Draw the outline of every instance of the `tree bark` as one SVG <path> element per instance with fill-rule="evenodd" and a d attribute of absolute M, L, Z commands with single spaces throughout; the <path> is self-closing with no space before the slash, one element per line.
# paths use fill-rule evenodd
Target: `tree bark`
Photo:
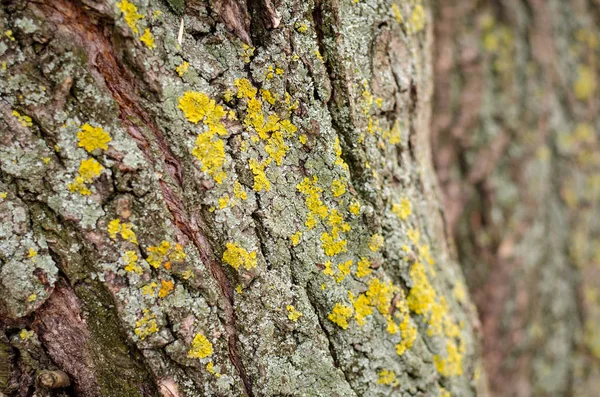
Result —
<path fill-rule="evenodd" d="M 434 160 L 442 188 L 448 224 L 457 244 L 458 255 L 482 322 L 483 358 L 493 395 L 560 395 L 589 396 L 597 394 L 600 386 L 600 316 L 598 295 L 600 259 L 598 247 L 600 202 L 598 128 L 598 24 L 600 20 L 597 1 L 537 1 L 457 2 L 440 0 L 436 15 L 435 117 L 432 124 Z"/>

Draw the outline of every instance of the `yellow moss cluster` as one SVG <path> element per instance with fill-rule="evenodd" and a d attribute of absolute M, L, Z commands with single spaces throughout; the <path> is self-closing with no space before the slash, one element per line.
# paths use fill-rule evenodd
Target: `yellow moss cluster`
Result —
<path fill-rule="evenodd" d="M 151 246 L 147 249 L 149 254 L 147 260 L 150 265 L 155 268 L 159 268 L 164 263 L 165 269 L 170 269 L 171 265 L 171 261 L 176 262 L 181 262 L 185 260 L 186 256 L 182 246 L 179 243 L 173 244 L 165 240 L 158 246 Z"/>
<path fill-rule="evenodd" d="M 125 265 L 125 270 L 128 272 L 136 273 L 142 275 L 143 271 L 141 267 L 137 262 L 138 260 L 138 256 L 136 252 L 134 251 L 126 251 L 123 257 L 123 260 L 126 266 Z"/>
<path fill-rule="evenodd" d="M 33 125 L 31 117 L 30 117 L 26 115 L 21 115 L 18 111 L 14 110 L 13 109 L 12 114 L 19 121 L 23 127 L 30 127 Z"/>
<path fill-rule="evenodd" d="M 119 9 L 123 14 L 125 21 L 132 31 L 137 34 L 140 32 L 137 26 L 138 21 L 145 17 L 137 12 L 137 7 L 132 3 L 127 0 L 123 0 L 120 2 L 115 3 Z"/>
<path fill-rule="evenodd" d="M 247 270 L 251 270 L 257 266 L 256 251 L 249 252 L 245 249 L 240 246 L 236 243 L 228 242 L 222 258 L 224 262 L 228 264 L 237 270 L 242 266 Z"/>
<path fill-rule="evenodd" d="M 132 243 L 138 244 L 137 238 L 134 231 L 133 232 L 133 227 L 131 223 L 121 223 L 120 219 L 114 219 L 108 223 L 107 229 L 112 240 L 116 240 L 118 234 L 120 234 L 123 239 Z"/>
<path fill-rule="evenodd" d="M 392 212 L 400 218 L 400 219 L 405 220 L 411 215 L 412 211 L 411 205 L 410 201 L 406 198 L 402 198 L 399 203 L 393 203 L 392 208 Z"/>
<path fill-rule="evenodd" d="M 286 308 L 288 312 L 288 319 L 289 319 L 294 322 L 295 322 L 303 315 L 300 311 L 296 310 L 294 306 L 292 305 L 287 305 Z"/>
<path fill-rule="evenodd" d="M 108 150 L 108 143 L 111 142 L 111 136 L 100 127 L 94 127 L 87 123 L 81 127 L 81 128 L 77 135 L 78 141 L 79 141 L 78 146 L 84 148 L 87 152 L 91 152 L 97 149 Z"/>
<path fill-rule="evenodd" d="M 195 124 L 201 121 L 208 127 L 208 131 L 198 134 L 192 153 L 202 164 L 202 171 L 208 173 L 217 183 L 221 184 L 227 175 L 223 169 L 225 161 L 225 143 L 219 137 L 227 134 L 227 130 L 221 121 L 226 115 L 224 108 L 208 97 L 206 94 L 193 91 L 187 91 L 179 99 L 179 106 L 187 120 Z"/>
<path fill-rule="evenodd" d="M 103 169 L 102 165 L 92 158 L 88 159 L 82 160 L 79 166 L 78 175 L 75 179 L 75 181 L 69 184 L 68 188 L 70 192 L 77 192 L 83 195 L 90 195 L 91 193 L 87 185 L 100 175 Z"/>
<path fill-rule="evenodd" d="M 350 317 L 351 317 L 353 313 L 353 309 L 351 307 L 337 303 L 336 303 L 331 311 L 328 315 L 328 319 L 343 329 L 348 329 L 348 321 Z"/>
<path fill-rule="evenodd" d="M 156 316 L 152 313 L 150 313 L 148 309 L 143 309 L 143 315 L 142 319 L 138 320 L 135 326 L 134 333 L 142 340 L 154 333 L 157 333 L 159 330 L 156 319 Z"/>
<path fill-rule="evenodd" d="M 212 355 L 213 353 L 213 347 L 211 343 L 205 336 L 200 333 L 197 333 L 194 338 L 190 349 L 188 352 L 187 357 L 191 358 L 195 358 L 202 359 Z"/>

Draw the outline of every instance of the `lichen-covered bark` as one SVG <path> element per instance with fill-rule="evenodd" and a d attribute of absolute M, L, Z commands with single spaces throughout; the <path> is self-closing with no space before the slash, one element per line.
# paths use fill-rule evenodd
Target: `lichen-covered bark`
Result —
<path fill-rule="evenodd" d="M 482 321 L 484 360 L 492 392 L 499 395 L 596 395 L 600 387 L 598 298 L 600 257 L 598 249 L 600 197 L 599 180 L 598 56 L 599 52 L 598 3 L 593 1 L 539 1 L 457 2 L 440 0 L 436 9 L 436 85 L 433 127 L 435 162 L 444 194 L 449 230 L 455 235 L 459 256 Z"/>
<path fill-rule="evenodd" d="M 322 395 L 473 395 L 485 389 L 476 336 L 477 320 L 444 228 L 431 159 L 429 140 L 432 85 L 432 20 L 429 5 L 420 1 L 258 1 L 57 1 L 4 1 L 0 10 L 0 174 L 1 346 L 0 390 L 7 395 L 72 395 L 99 396 L 154 395 Z M 65 372 L 71 385 L 47 390 L 34 381 L 42 370 Z"/>

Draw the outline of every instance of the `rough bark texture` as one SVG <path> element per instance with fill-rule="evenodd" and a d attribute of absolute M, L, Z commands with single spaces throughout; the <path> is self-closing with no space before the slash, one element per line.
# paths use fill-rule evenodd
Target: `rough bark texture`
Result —
<path fill-rule="evenodd" d="M 459 257 L 482 321 L 483 357 L 492 392 L 497 395 L 553 395 L 594 396 L 600 389 L 600 303 L 599 299 L 600 273 L 600 161 L 597 75 L 599 70 L 599 5 L 598 1 L 526 0 L 522 1 L 466 2 L 440 0 L 436 12 L 435 116 L 433 120 L 434 158 L 442 188 L 449 230 L 455 235 Z"/>
<path fill-rule="evenodd" d="M 191 0 L 147 1 L 2 1 L 0 12 L 0 174 L 1 346 L 0 390 L 9 395 L 139 396 L 270 395 L 344 396 L 359 395 L 473 395 L 485 388 L 476 335 L 477 320 L 445 230 L 430 153 L 433 27 L 431 9 L 420 1 Z M 67 388 L 44 389 L 34 380 L 43 371 L 64 371 L 71 380 Z"/>

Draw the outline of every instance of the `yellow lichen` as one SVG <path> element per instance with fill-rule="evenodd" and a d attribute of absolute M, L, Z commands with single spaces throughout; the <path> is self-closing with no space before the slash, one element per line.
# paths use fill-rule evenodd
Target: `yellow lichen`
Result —
<path fill-rule="evenodd" d="M 332 310 L 328 315 L 328 319 L 343 329 L 348 329 L 348 321 L 350 317 L 351 317 L 353 313 L 353 309 L 351 307 L 337 303 L 336 303 Z"/>
<path fill-rule="evenodd" d="M 152 282 L 152 283 L 145 285 L 141 288 L 142 294 L 146 296 L 147 295 L 154 296 L 155 293 L 158 286 L 156 282 Z"/>
<path fill-rule="evenodd" d="M 374 252 L 376 252 L 383 247 L 384 243 L 384 239 L 381 235 L 377 234 L 373 234 L 370 238 L 368 244 L 369 249 Z"/>
<path fill-rule="evenodd" d="M 357 267 L 356 276 L 360 278 L 368 276 L 372 271 L 370 267 L 370 262 L 368 258 L 367 258 L 362 257 L 359 261 L 357 265 Z"/>
<path fill-rule="evenodd" d="M 411 15 L 410 19 L 408 22 L 408 29 L 409 33 L 417 33 L 422 30 L 425 26 L 426 19 L 425 10 L 421 4 L 417 4 L 414 8 Z"/>
<path fill-rule="evenodd" d="M 126 264 L 125 269 L 127 272 L 131 272 L 139 274 L 143 273 L 142 267 L 138 265 L 137 260 L 138 262 L 138 256 L 136 252 L 134 251 L 126 251 L 123 258 L 124 263 Z"/>
<path fill-rule="evenodd" d="M 36 301 L 37 299 L 37 295 L 34 293 L 28 296 L 27 301 L 31 303 L 32 302 Z"/>
<path fill-rule="evenodd" d="M 214 369 L 214 365 L 212 361 L 210 361 L 206 366 L 207 371 L 212 374 L 216 376 L 217 378 L 221 377 L 221 374 Z"/>
<path fill-rule="evenodd" d="M 363 326 L 366 322 L 365 318 L 373 313 L 373 310 L 370 304 L 368 297 L 364 294 L 359 294 L 358 298 L 354 299 L 354 295 L 349 291 L 348 296 L 353 305 L 355 320 L 359 326 Z"/>
<path fill-rule="evenodd" d="M 355 215 L 359 215 L 360 213 L 360 209 L 361 207 L 359 202 L 357 201 L 353 201 L 349 206 L 348 208 L 351 213 Z"/>
<path fill-rule="evenodd" d="M 243 200 L 247 200 L 247 194 L 242 185 L 237 181 L 234 183 L 234 187 L 233 191 L 236 198 Z"/>
<path fill-rule="evenodd" d="M 138 244 L 136 236 L 132 229 L 132 224 L 128 223 L 121 223 L 120 219 L 114 219 L 108 223 L 107 229 L 112 240 L 116 240 L 118 234 L 120 233 L 122 238 L 135 244 Z"/>
<path fill-rule="evenodd" d="M 137 26 L 138 21 L 145 17 L 137 12 L 137 7 L 132 3 L 127 0 L 122 0 L 121 2 L 115 3 L 119 9 L 123 14 L 125 21 L 132 31 L 137 34 L 140 32 Z"/>
<path fill-rule="evenodd" d="M 86 183 L 91 183 L 94 179 L 100 175 L 103 169 L 102 165 L 92 158 L 84 160 L 80 163 L 78 172 L 79 174 L 75 179 L 68 187 L 69 191 L 74 192 L 78 192 L 83 195 L 90 195 L 91 191 L 87 188 Z"/>
<path fill-rule="evenodd" d="M 596 75 L 592 67 L 583 65 L 579 65 L 577 72 L 577 78 L 574 84 L 574 88 L 575 96 L 580 100 L 586 100 L 592 97 L 597 87 Z"/>
<path fill-rule="evenodd" d="M 141 340 L 143 340 L 152 334 L 158 332 L 159 330 L 155 314 L 150 313 L 148 309 L 144 309 L 142 319 L 136 321 L 134 332 Z"/>
<path fill-rule="evenodd" d="M 257 192 L 259 192 L 263 190 L 270 191 L 271 185 L 265 173 L 265 168 L 271 161 L 271 159 L 267 159 L 261 162 L 255 159 L 249 159 L 249 165 L 251 170 L 254 176 L 254 185 L 253 189 Z"/>
<path fill-rule="evenodd" d="M 7 192 L 0 192 L 0 199 L 6 199 L 7 197 Z"/>
<path fill-rule="evenodd" d="M 230 198 L 228 194 L 227 193 L 218 199 L 218 203 L 219 209 L 223 209 L 226 208 L 230 200 Z"/>
<path fill-rule="evenodd" d="M 302 232 L 300 231 L 299 231 L 290 236 L 290 240 L 292 244 L 292 246 L 297 246 L 299 243 L 302 236 Z"/>
<path fill-rule="evenodd" d="M 151 246 L 147 249 L 149 254 L 147 258 L 147 262 L 154 268 L 159 268 L 164 262 L 165 268 L 170 267 L 170 261 L 180 262 L 184 261 L 186 257 L 185 253 L 182 246 L 179 244 L 172 245 L 169 241 L 163 240 L 160 245 L 156 246 Z"/>
<path fill-rule="evenodd" d="M 289 150 L 289 146 L 285 145 L 281 131 L 275 131 L 268 140 L 265 150 L 269 155 L 276 163 L 278 165 L 282 164 L 283 159 Z"/>
<path fill-rule="evenodd" d="M 161 280 L 161 287 L 158 293 L 158 298 L 163 298 L 167 296 L 173 291 L 174 287 L 174 282 L 170 281 Z"/>
<path fill-rule="evenodd" d="M 327 232 L 323 232 L 320 239 L 322 243 L 322 247 L 326 255 L 330 256 L 334 256 L 342 252 L 346 252 L 347 250 L 346 246 L 347 242 L 346 240 L 339 240 L 335 238 Z"/>
<path fill-rule="evenodd" d="M 397 22 L 397 23 L 402 24 L 403 20 L 403 18 L 400 10 L 398 6 L 394 3 L 391 6 L 394 17 Z"/>
<path fill-rule="evenodd" d="M 255 98 L 258 91 L 252 84 L 250 81 L 245 78 L 240 79 L 236 79 L 234 82 L 234 86 L 238 88 L 237 97 L 241 99 L 242 98 L 250 99 Z"/>
<path fill-rule="evenodd" d="M 194 338 L 190 349 L 187 354 L 187 358 L 195 358 L 202 359 L 212 355 L 213 353 L 213 348 L 211 343 L 205 336 L 200 333 L 197 333 Z"/>
<path fill-rule="evenodd" d="M 306 206 L 309 211 L 305 225 L 310 229 L 315 227 L 319 219 L 325 219 L 328 214 L 328 207 L 321 201 L 320 194 L 323 190 L 315 184 L 319 181 L 315 175 L 312 179 L 305 177 L 303 181 L 297 185 L 297 189 L 306 196 L 305 202 Z"/>
<path fill-rule="evenodd" d="M 156 47 L 154 39 L 154 35 L 151 32 L 149 28 L 146 28 L 143 35 L 140 37 L 140 41 L 141 41 L 145 44 L 147 48 L 152 49 Z"/>
<path fill-rule="evenodd" d="M 222 168 L 225 162 L 225 145 L 223 141 L 210 132 L 206 132 L 198 135 L 196 139 L 192 154 L 202 163 L 202 171 L 207 172 L 218 184 L 222 183 L 226 176 L 226 174 Z"/>
<path fill-rule="evenodd" d="M 434 363 L 438 373 L 445 377 L 456 376 L 460 376 L 463 374 L 462 361 L 462 355 L 459 350 L 456 344 L 453 340 L 446 340 L 446 347 L 447 355 L 445 358 L 439 355 L 434 355 Z"/>
<path fill-rule="evenodd" d="M 28 258 L 33 258 L 38 255 L 38 252 L 33 248 L 29 248 L 28 254 Z"/>
<path fill-rule="evenodd" d="M 366 291 L 366 295 L 369 299 L 370 305 L 376 307 L 381 314 L 385 316 L 389 313 L 391 305 L 391 301 L 397 288 L 390 282 L 383 282 L 375 277 L 374 279 L 370 280 L 368 286 L 368 290 Z"/>
<path fill-rule="evenodd" d="M 12 114 L 19 121 L 23 127 L 30 127 L 33 125 L 31 117 L 30 117 L 26 115 L 21 115 L 18 111 L 14 110 L 13 109 Z"/>
<path fill-rule="evenodd" d="M 296 322 L 303 314 L 297 310 L 295 308 L 293 305 L 287 305 L 286 308 L 288 312 L 288 319 L 289 319 L 294 322 Z"/>
<path fill-rule="evenodd" d="M 340 283 L 340 282 L 344 280 L 344 278 L 350 274 L 353 262 L 352 260 L 348 260 L 348 261 L 341 263 L 338 264 L 338 268 L 339 272 L 337 277 L 336 278 L 336 282 Z"/>
<path fill-rule="evenodd" d="M 23 340 L 27 340 L 31 338 L 36 333 L 32 330 L 28 331 L 26 329 L 22 329 L 20 333 L 19 332 L 19 337 Z"/>
<path fill-rule="evenodd" d="M 345 182 L 341 179 L 336 179 L 332 181 L 332 193 L 334 197 L 338 197 L 342 195 L 346 192 L 346 186 Z"/>
<path fill-rule="evenodd" d="M 389 385 L 397 385 L 398 383 L 398 379 L 397 381 L 396 375 L 393 371 L 385 369 L 384 369 L 378 373 L 378 378 L 377 382 L 378 384 Z"/>
<path fill-rule="evenodd" d="M 242 266 L 247 270 L 251 270 L 257 266 L 256 251 L 249 252 L 245 249 L 241 247 L 236 243 L 228 242 L 222 258 L 224 262 L 228 264 L 237 270 Z"/>
<path fill-rule="evenodd" d="M 401 199 L 400 203 L 394 203 L 392 206 L 392 212 L 396 215 L 403 220 L 405 220 L 411 215 L 412 211 L 411 205 L 410 201 L 406 198 L 402 198 L 404 199 Z"/>

